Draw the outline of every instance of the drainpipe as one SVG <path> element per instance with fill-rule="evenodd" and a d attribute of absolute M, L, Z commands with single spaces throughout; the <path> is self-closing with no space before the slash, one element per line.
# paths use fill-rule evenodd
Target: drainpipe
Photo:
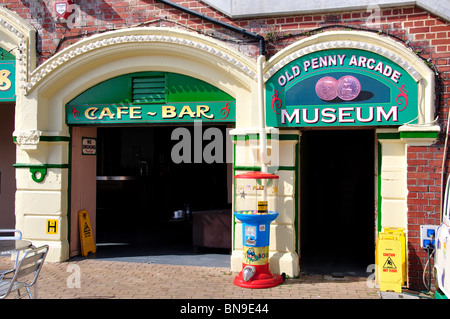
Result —
<path fill-rule="evenodd" d="M 265 122 L 264 97 L 264 87 L 263 70 L 265 59 L 265 55 L 259 55 L 257 59 L 257 84 L 258 96 L 259 118 L 259 147 L 261 167 L 261 173 L 267 173 L 267 139 Z M 262 200 L 267 202 L 267 187 L 264 187 L 262 195 Z M 262 182 L 267 182 L 263 178 Z"/>
<path fill-rule="evenodd" d="M 156 1 L 172 7 L 189 14 L 193 15 L 197 17 L 215 24 L 224 28 L 259 41 L 259 47 L 260 55 L 265 55 L 265 46 L 264 37 L 257 34 L 235 26 L 225 23 L 201 13 L 194 11 L 167 0 L 156 0 Z"/>
<path fill-rule="evenodd" d="M 167 0 L 155 0 L 159 2 L 177 9 L 181 11 L 192 15 L 242 35 L 259 41 L 259 55 L 257 59 L 257 64 L 258 106 L 260 115 L 259 120 L 260 149 L 261 171 L 263 172 L 267 172 L 267 140 L 265 123 L 264 96 L 264 91 L 263 68 L 265 60 L 265 41 L 263 36 L 257 34 L 235 26 L 225 23 L 201 13 L 194 11 Z"/>
<path fill-rule="evenodd" d="M 263 68 L 265 60 L 265 55 L 259 55 L 257 61 L 257 76 L 258 96 L 259 118 L 259 134 L 260 150 L 261 172 L 267 173 L 267 140 L 265 123 L 264 100 L 264 89 Z"/>
<path fill-rule="evenodd" d="M 446 193 L 447 181 L 445 177 L 446 176 L 445 172 L 446 168 L 445 162 L 446 163 L 448 151 L 448 141 L 450 125 L 450 112 L 449 112 L 446 125 L 446 131 L 442 162 L 441 171 L 441 192 L 440 213 L 440 223 L 442 223 L 443 221 L 444 210 L 443 212 L 444 207 L 446 207 L 446 203 L 445 203 L 447 199 L 445 195 L 446 195 Z"/>

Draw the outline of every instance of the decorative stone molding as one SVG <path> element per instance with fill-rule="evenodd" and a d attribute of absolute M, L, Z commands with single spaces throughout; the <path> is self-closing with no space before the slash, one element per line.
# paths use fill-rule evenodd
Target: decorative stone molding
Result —
<path fill-rule="evenodd" d="M 35 37 L 36 31 L 33 27 L 14 12 L 4 7 L 0 6 L 0 40 L 4 39 L 3 43 L 8 46 L 3 49 L 10 50 L 16 56 L 17 64 L 18 87 L 24 89 L 28 80 L 29 74 L 35 67 L 36 61 L 35 63 L 36 52 Z"/>
<path fill-rule="evenodd" d="M 141 27 L 143 28 L 132 28 L 108 32 L 100 34 L 81 40 L 60 52 L 45 62 L 30 74 L 30 80 L 24 86 L 27 93 L 28 93 L 53 72 L 75 59 L 80 58 L 89 53 L 102 48 L 117 46 L 126 46 L 132 44 L 160 44 L 165 46 L 172 45 L 188 50 L 201 51 L 217 58 L 236 69 L 240 70 L 244 74 L 256 81 L 256 66 L 254 61 L 248 58 L 244 57 L 239 53 L 217 41 L 191 32 L 187 32 L 171 28 Z"/>
<path fill-rule="evenodd" d="M 397 144 L 399 140 L 400 141 L 408 146 L 430 146 L 434 144 L 437 140 L 440 132 L 440 127 L 436 125 L 424 126 L 403 125 L 396 129 L 385 129 L 387 130 L 379 129 L 377 131 L 377 137 L 379 142 L 384 143 L 395 141 Z"/>
<path fill-rule="evenodd" d="M 343 48 L 352 49 L 359 49 L 376 53 L 385 57 L 395 62 L 409 73 L 417 82 L 423 77 L 409 61 L 395 52 L 387 45 L 384 46 L 358 40 L 348 40 L 343 37 L 352 31 L 343 31 L 346 33 L 340 32 L 328 32 L 335 34 L 337 40 L 331 41 L 326 41 L 299 47 L 298 49 L 294 49 L 293 52 L 286 55 L 282 58 L 276 61 L 276 63 L 267 70 L 264 75 L 264 79 L 267 80 L 280 69 L 292 61 L 302 56 L 315 52 L 330 49 L 339 49 Z M 357 31 L 364 33 L 373 35 L 368 32 Z M 317 38 L 322 37 L 319 34 Z M 325 36 L 329 37 L 330 33 Z"/>
<path fill-rule="evenodd" d="M 409 146 L 429 146 L 435 143 L 438 138 L 438 136 L 441 128 L 437 125 L 423 126 L 405 125 L 400 127 L 399 126 L 400 139 Z"/>
<path fill-rule="evenodd" d="M 19 148 L 23 150 L 36 150 L 39 143 L 42 132 L 38 130 L 20 130 L 18 131 L 14 131 L 13 136 L 15 137 L 14 141 Z"/>

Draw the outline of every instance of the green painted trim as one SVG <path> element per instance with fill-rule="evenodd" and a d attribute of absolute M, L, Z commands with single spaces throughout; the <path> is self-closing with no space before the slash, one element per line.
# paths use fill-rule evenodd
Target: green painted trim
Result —
<path fill-rule="evenodd" d="M 13 167 L 17 169 L 18 168 L 29 168 L 33 181 L 37 183 L 41 183 L 44 179 L 47 174 L 47 170 L 50 168 L 57 168 L 61 169 L 68 168 L 68 164 L 24 164 L 16 163 L 18 164 L 13 164 Z"/>
<path fill-rule="evenodd" d="M 12 165 L 14 166 L 12 167 L 19 168 L 34 168 L 38 169 L 47 168 L 51 168 L 64 169 L 69 168 L 69 164 L 27 164 L 17 163 Z"/>
<path fill-rule="evenodd" d="M 433 139 L 437 139 L 439 134 L 439 132 L 435 131 L 404 131 L 406 132 L 386 133 L 378 133 L 377 136 L 378 139 L 400 139 L 402 138 L 407 139 L 411 139 L 418 138 L 416 139 L 424 138 L 428 139 L 432 138 Z"/>
<path fill-rule="evenodd" d="M 295 211 L 294 220 L 295 237 L 296 239 L 295 244 L 295 248 L 297 255 L 300 268 L 300 258 L 299 243 L 300 239 L 299 234 L 299 220 L 300 208 L 299 204 L 300 200 L 299 198 L 300 194 L 300 137 L 301 136 L 297 135 L 297 141 L 298 141 L 295 145 L 295 161 L 294 172 L 296 180 L 295 179 L 294 206 Z"/>
<path fill-rule="evenodd" d="M 400 133 L 379 133 L 378 132 L 377 137 L 378 140 L 383 139 L 400 139 Z"/>
<path fill-rule="evenodd" d="M 247 170 L 245 167 L 241 166 L 235 166 L 234 163 L 236 163 L 236 144 L 234 144 L 234 152 L 233 171 L 233 199 L 232 208 L 233 228 L 233 252 L 236 248 L 236 237 L 235 239 L 236 227 L 237 223 L 234 214 L 236 199 L 234 190 L 236 189 L 236 181 L 234 177 L 236 175 L 236 171 L 239 170 Z M 248 170 L 252 170 L 249 167 Z M 257 169 L 260 170 L 260 168 Z"/>
<path fill-rule="evenodd" d="M 238 135 L 233 135 L 232 137 L 233 141 L 242 141 L 255 140 L 259 140 L 259 134 L 255 134 L 254 133 L 250 134 Z"/>
<path fill-rule="evenodd" d="M 232 192 L 233 190 L 232 210 L 232 228 L 233 226 L 232 233 L 232 250 L 233 252 L 236 248 L 236 242 L 235 238 L 236 230 L 236 219 L 234 215 L 235 203 L 236 203 L 235 192 L 236 186 L 234 177 L 236 174 L 236 167 L 234 163 L 236 163 L 236 144 L 233 144 L 234 151 L 233 153 L 233 179 L 233 187 Z M 233 139 L 236 136 L 232 136 Z"/>
<path fill-rule="evenodd" d="M 430 139 L 429 138 L 437 139 L 439 134 L 439 132 L 435 131 L 409 131 L 407 132 L 400 132 L 400 138 L 424 138 Z"/>
<path fill-rule="evenodd" d="M 298 141 L 300 135 L 292 134 L 279 134 L 279 140 L 293 140 Z"/>
<path fill-rule="evenodd" d="M 40 141 L 51 142 L 68 142 L 70 141 L 70 137 L 64 136 L 40 136 Z"/>
<path fill-rule="evenodd" d="M 382 147 L 380 142 L 378 142 L 378 155 L 377 153 L 378 161 L 378 176 L 377 181 L 378 179 L 378 183 L 377 187 L 378 191 L 377 197 L 378 199 L 377 210 L 378 208 L 377 217 L 377 223 L 378 233 L 382 231 L 381 220 L 382 216 L 381 211 L 382 203 L 381 188 L 382 182 L 381 178 L 382 166 Z"/>
<path fill-rule="evenodd" d="M 231 137 L 233 141 L 244 141 L 248 140 L 248 137 L 245 135 L 234 135 Z"/>
<path fill-rule="evenodd" d="M 30 168 L 30 172 L 33 180 L 34 182 L 38 183 L 42 182 L 47 174 L 47 168 Z"/>
<path fill-rule="evenodd" d="M 259 140 L 259 133 L 250 133 L 252 134 L 234 135 L 232 137 L 233 141 L 240 141 L 255 140 Z M 278 139 L 276 140 L 284 140 L 282 141 L 293 140 L 298 141 L 298 136 L 300 135 L 290 134 L 278 134 Z M 272 134 L 268 134 L 266 135 L 267 139 L 272 139 Z"/>
<path fill-rule="evenodd" d="M 278 167 L 278 170 L 283 171 L 296 171 L 297 169 L 297 167 L 295 166 L 282 166 Z"/>
<path fill-rule="evenodd" d="M 70 137 L 64 136 L 40 136 L 39 141 L 48 142 L 68 142 L 70 141 Z M 17 141 L 17 137 L 15 136 L 13 136 L 13 142 L 16 143 Z"/>
<path fill-rule="evenodd" d="M 69 135 L 68 156 L 69 164 L 68 177 L 67 198 L 67 223 L 68 227 L 67 232 L 67 240 L 69 244 L 69 251 L 70 253 L 71 225 L 71 191 L 72 183 L 71 185 L 72 159 L 72 131 L 73 127 L 69 125 Z"/>

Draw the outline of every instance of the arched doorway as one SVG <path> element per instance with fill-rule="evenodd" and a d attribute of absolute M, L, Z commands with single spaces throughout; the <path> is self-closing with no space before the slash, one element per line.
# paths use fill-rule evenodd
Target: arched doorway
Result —
<path fill-rule="evenodd" d="M 326 180 L 326 176 L 337 176 L 327 173 L 327 168 L 332 164 L 339 173 L 345 173 L 347 167 L 338 162 L 355 160 L 359 157 L 358 148 L 365 149 L 371 159 L 363 161 L 369 164 L 359 172 L 366 177 L 368 198 L 363 226 L 367 235 L 365 253 L 373 258 L 363 259 L 367 267 L 375 261 L 373 240 L 382 227 L 407 228 L 407 167 L 406 150 L 409 145 L 428 143 L 436 139 L 439 128 L 434 122 L 434 73 L 416 56 L 402 44 L 386 37 L 363 31 L 330 31 L 305 38 L 279 52 L 269 60 L 265 68 L 266 90 L 266 124 L 289 134 L 294 130 L 300 135 L 299 152 L 294 144 L 289 151 L 298 155 L 279 171 L 288 174 L 296 197 L 290 212 L 294 217 L 290 221 L 295 230 L 296 251 L 301 264 L 303 257 L 320 250 L 328 243 L 328 253 L 334 253 L 336 239 L 329 238 L 339 236 L 342 240 L 352 231 L 347 228 L 360 216 L 348 214 L 353 219 L 351 223 L 342 223 L 344 215 L 330 217 L 333 201 L 328 202 L 329 197 L 339 193 L 338 199 L 333 202 L 357 203 L 358 194 L 343 202 L 348 193 L 340 192 L 349 185 L 344 185 L 344 178 L 340 177 L 340 184 Z M 344 82 L 360 89 L 354 97 L 338 90 L 340 84 Z M 351 160 L 342 155 L 348 145 L 352 145 Z M 425 130 L 433 138 L 420 140 Z M 340 229 L 331 236 L 324 229 Z M 311 177 L 319 169 L 318 179 Z M 327 81 L 333 94 L 328 95 Z M 364 147 L 352 142 L 360 140 Z M 325 184 L 333 185 L 331 189 L 326 189 Z M 319 221 L 314 224 L 309 222 L 315 219 Z M 364 135 L 368 136 L 364 141 L 360 139 Z M 351 183 L 357 185 L 357 180 L 353 179 Z M 320 217 L 312 216 L 318 212 Z M 341 86 L 348 91 L 349 87 Z M 285 154 L 292 154 L 285 150 Z"/>
<path fill-rule="evenodd" d="M 0 5 L 0 114 L 0 136 L 2 148 L 2 155 L 0 159 L 0 228 L 18 228 L 23 232 L 23 226 L 15 216 L 16 206 L 16 196 L 20 200 L 21 193 L 16 193 L 16 180 L 17 156 L 15 144 L 21 144 L 23 141 L 21 132 L 15 120 L 17 109 L 20 109 L 20 101 L 24 92 L 23 87 L 24 83 L 27 79 L 28 71 L 34 67 L 34 62 L 35 48 L 34 43 L 35 31 L 33 27 L 14 12 Z"/>
<path fill-rule="evenodd" d="M 203 81 L 177 73 L 163 72 L 136 72 L 115 77 L 100 83 L 79 95 L 66 105 L 67 123 L 71 128 L 72 162 L 71 166 L 72 232 L 76 234 L 76 217 L 73 213 L 80 209 L 88 209 L 97 246 L 96 258 L 114 258 L 152 262 L 179 263 L 197 265 L 215 265 L 229 266 L 229 253 L 231 249 L 231 174 L 232 157 L 227 152 L 231 143 L 227 131 L 235 126 L 235 100 L 231 96 Z M 195 258 L 197 250 L 215 252 L 214 259 Z M 72 235 L 71 254 L 80 254 L 76 238 Z"/>
<path fill-rule="evenodd" d="M 26 104 L 35 105 L 37 111 L 35 127 L 40 135 L 52 136 L 45 145 L 36 143 L 40 152 L 34 154 L 53 162 L 50 167 L 47 163 L 47 176 L 38 184 L 32 184 L 38 190 L 46 187 L 46 183 L 51 182 L 54 202 L 58 207 L 62 232 L 51 238 L 55 253 L 49 255 L 49 260 L 64 260 L 69 258 L 69 243 L 79 240 L 76 228 L 77 221 L 74 213 L 83 208 L 83 187 L 79 187 L 78 197 L 72 195 L 73 191 L 70 181 L 73 151 L 71 137 L 74 132 L 67 123 L 66 110 L 65 105 L 87 90 L 105 81 L 127 74 L 139 72 L 162 72 L 175 73 L 201 81 L 229 95 L 235 102 L 236 112 L 243 116 L 236 117 L 235 125 L 255 125 L 256 117 L 252 116 L 254 100 L 251 93 L 256 87 L 256 75 L 253 61 L 217 41 L 193 33 L 163 28 L 132 28 L 97 35 L 83 40 L 75 44 L 51 58 L 33 72 L 31 80 L 26 86 Z M 45 223 L 45 211 L 41 215 L 37 212 L 33 222 L 40 220 Z M 206 114 L 206 108 L 201 106 L 194 112 Z M 184 112 L 186 117 L 190 116 L 192 108 L 177 111 Z M 166 108 L 169 117 L 172 109 Z M 90 133 L 84 137 L 96 137 Z M 83 143 L 79 141 L 80 151 Z M 82 172 L 76 176 L 83 176 Z"/>

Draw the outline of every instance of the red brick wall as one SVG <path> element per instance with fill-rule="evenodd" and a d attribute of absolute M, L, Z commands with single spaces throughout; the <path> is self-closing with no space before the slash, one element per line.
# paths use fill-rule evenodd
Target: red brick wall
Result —
<path fill-rule="evenodd" d="M 441 164 L 443 153 L 443 144 L 450 94 L 450 26 L 447 22 L 415 7 L 382 8 L 377 31 L 397 37 L 400 41 L 407 41 L 412 50 L 418 53 L 425 59 L 429 59 L 428 63 L 435 66 L 437 73 L 436 98 L 436 110 L 442 130 L 440 140 L 435 147 L 408 147 L 408 215 L 409 279 L 412 287 L 422 288 L 422 271 L 427 258 L 426 252 L 419 248 L 419 225 L 424 224 L 439 224 L 441 176 Z M 74 0 L 80 10 L 74 27 L 70 28 L 57 20 L 50 0 L 10 0 L 2 3 L 26 20 L 38 30 L 38 62 L 41 63 L 65 47 L 95 33 L 139 25 L 144 26 L 167 26 L 197 31 L 225 41 L 249 56 L 256 57 L 258 53 L 258 44 L 237 34 L 151 0 Z M 357 28 L 368 29 L 369 12 L 361 11 L 246 19 L 233 20 L 199 1 L 193 0 L 172 0 L 180 5 L 197 11 L 219 20 L 265 36 L 267 40 L 267 58 L 292 43 L 316 33 L 329 30 Z M 450 171 L 447 164 L 445 170 Z"/>
<path fill-rule="evenodd" d="M 408 224 L 408 271 L 409 283 L 411 287 L 424 289 L 423 282 L 423 271 L 426 270 L 426 279 L 428 275 L 429 268 L 424 269 L 428 259 L 428 255 L 427 251 L 420 247 L 420 225 L 438 225 L 440 221 L 441 178 L 443 153 L 443 145 L 439 145 L 427 147 L 408 147 L 407 153 L 408 173 L 407 177 L 408 187 L 408 214 L 407 218 Z M 431 267 L 434 265 L 431 261 Z"/>

